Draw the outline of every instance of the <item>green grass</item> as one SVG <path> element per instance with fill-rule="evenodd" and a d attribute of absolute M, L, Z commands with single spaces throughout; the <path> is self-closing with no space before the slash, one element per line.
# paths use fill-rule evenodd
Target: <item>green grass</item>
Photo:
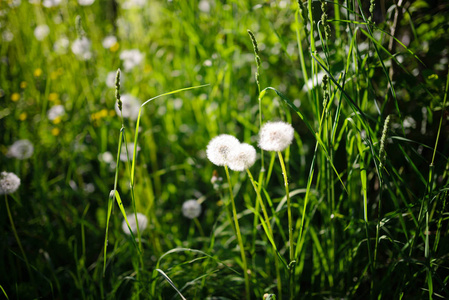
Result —
<path fill-rule="evenodd" d="M 265 299 L 354 299 L 445 299 L 449 297 L 448 157 L 449 151 L 447 113 L 449 32 L 449 5 L 445 2 L 405 1 L 398 11 L 391 0 L 376 4 L 372 14 L 369 3 L 356 0 L 340 1 L 149 1 L 141 8 L 125 9 L 125 1 L 97 0 L 89 7 L 70 0 L 50 8 L 24 0 L 16 7 L 13 0 L 0 2 L 0 171 L 14 172 L 22 180 L 19 190 L 0 201 L 0 294 L 8 299 Z M 230 134 L 256 147 L 258 154 L 255 165 L 245 172 L 235 172 L 212 164 L 206 157 L 206 145 L 218 134 Z M 295 140 L 284 152 L 274 153 L 257 149 L 257 136 L 262 125 L 273 120 L 283 120 L 295 128 Z M 137 121 L 116 114 L 116 89 L 106 85 L 106 75 L 121 69 L 120 95 L 132 94 L 142 103 Z M 9 146 L 19 139 L 28 139 L 35 145 L 32 157 L 24 160 L 7 157 Z M 84 34 L 91 42 L 92 59 L 81 61 L 70 51 L 74 40 Z M 203 208 L 200 216 L 192 220 L 182 216 L 182 202 L 197 198 Z M 130 226 L 140 212 L 148 218 L 148 225 L 127 236 L 121 227 L 125 215 Z M 119 56 L 123 50 L 138 49 L 145 58 L 130 70 Z M 47 24 L 51 32 L 40 42 L 34 35 L 36 25 Z M 52 121 L 47 112 L 56 105 L 63 105 L 66 114 Z M 54 43 L 64 36 L 70 41 L 65 53 L 55 52 Z M 108 49 L 101 45 L 107 35 L 115 35 L 119 43 Z M 124 152 L 121 146 L 134 142 L 134 149 Z M 104 152 L 112 153 L 112 161 L 102 159 Z M 328 12 L 322 17 L 321 6 Z"/>

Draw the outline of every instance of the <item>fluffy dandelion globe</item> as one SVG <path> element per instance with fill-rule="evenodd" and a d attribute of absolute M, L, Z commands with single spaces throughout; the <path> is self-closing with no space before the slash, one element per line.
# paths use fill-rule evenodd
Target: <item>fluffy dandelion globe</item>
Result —
<path fill-rule="evenodd" d="M 16 192 L 19 187 L 21 183 L 21 181 L 19 177 L 13 173 L 3 171 L 0 175 L 0 194 L 10 194 Z"/>
<path fill-rule="evenodd" d="M 136 66 L 141 63 L 144 57 L 142 53 L 137 49 L 133 49 L 129 50 L 125 50 L 120 53 L 120 59 L 123 60 L 123 64 L 125 71 L 129 71 L 133 69 Z"/>
<path fill-rule="evenodd" d="M 182 212 L 185 217 L 191 219 L 197 218 L 201 213 L 202 209 L 200 204 L 195 200 L 187 200 L 189 201 L 185 201 L 182 206 Z"/>
<path fill-rule="evenodd" d="M 268 151 L 282 151 L 288 147 L 292 143 L 294 136 L 294 129 L 290 124 L 280 121 L 276 122 L 269 122 L 263 125 L 259 133 L 259 142 L 258 144 L 261 149 Z"/>
<path fill-rule="evenodd" d="M 30 141 L 26 139 L 22 139 L 15 142 L 10 146 L 6 155 L 9 157 L 16 158 L 21 160 L 30 158 L 32 155 L 34 151 L 34 149 L 33 145 Z"/>
<path fill-rule="evenodd" d="M 35 28 L 34 33 L 35 36 L 37 40 L 41 41 L 45 39 L 48 35 L 50 33 L 50 29 L 49 29 L 48 25 L 44 24 L 43 25 L 39 25 Z"/>
<path fill-rule="evenodd" d="M 78 0 L 79 5 L 84 6 L 88 6 L 92 5 L 95 1 L 96 0 Z"/>
<path fill-rule="evenodd" d="M 72 44 L 71 50 L 79 59 L 84 60 L 89 60 L 92 56 L 92 52 L 90 51 L 91 47 L 91 42 L 89 39 L 85 37 L 80 37 L 82 38 L 77 38 Z"/>
<path fill-rule="evenodd" d="M 56 40 L 53 46 L 54 51 L 59 54 L 66 54 L 67 52 L 67 50 L 70 44 L 70 42 L 68 38 L 64 36 L 63 36 Z"/>
<path fill-rule="evenodd" d="M 52 121 L 59 117 L 63 116 L 65 114 L 65 110 L 63 105 L 56 105 L 52 107 L 51 107 L 47 113 L 47 116 L 50 121 Z"/>
<path fill-rule="evenodd" d="M 129 154 L 130 161 L 131 159 L 132 161 L 134 149 L 134 143 L 129 143 L 126 145 L 122 145 L 120 155 L 120 160 L 126 162 Z M 137 145 L 136 150 L 136 157 L 141 148 Z"/>
<path fill-rule="evenodd" d="M 116 37 L 112 35 L 108 35 L 110 36 L 106 36 L 102 41 L 102 44 L 105 49 L 108 49 L 115 45 L 117 42 L 117 37 Z M 116 73 L 115 71 L 114 73 Z"/>
<path fill-rule="evenodd" d="M 122 108 L 122 112 L 120 112 L 117 102 L 115 108 L 117 115 L 121 115 L 122 114 L 124 118 L 128 118 L 134 121 L 137 120 L 141 104 L 139 100 L 133 96 L 129 94 L 125 94 L 121 95 Z"/>
<path fill-rule="evenodd" d="M 137 220 L 139 227 L 139 231 L 142 232 L 146 229 L 148 224 L 148 220 L 146 216 L 145 215 L 141 213 L 137 213 Z M 128 222 L 133 234 L 137 234 L 137 229 L 136 216 L 133 214 L 128 214 L 127 217 Z M 127 224 L 125 220 L 126 219 L 123 219 L 122 224 L 122 229 L 126 235 L 131 235 Z"/>
<path fill-rule="evenodd" d="M 57 6 L 61 4 L 62 0 L 43 0 L 43 6 L 49 8 Z"/>
<path fill-rule="evenodd" d="M 256 151 L 254 147 L 246 143 L 242 143 L 237 147 L 232 149 L 229 155 L 229 161 L 228 166 L 231 170 L 236 171 L 244 171 L 249 168 L 255 163 L 256 159 Z"/>
<path fill-rule="evenodd" d="M 231 150 L 239 146 L 240 144 L 239 140 L 233 136 L 226 134 L 222 134 L 212 139 L 209 143 L 206 150 L 206 154 L 208 159 L 215 165 L 220 166 L 228 165 L 229 161 L 229 157 Z"/>

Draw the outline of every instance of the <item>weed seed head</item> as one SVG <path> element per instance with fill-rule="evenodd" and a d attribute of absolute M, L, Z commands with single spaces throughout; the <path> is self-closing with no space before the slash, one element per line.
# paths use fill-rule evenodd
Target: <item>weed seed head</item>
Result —
<path fill-rule="evenodd" d="M 201 213 L 202 209 L 200 204 L 195 200 L 187 200 L 189 201 L 185 201 L 182 206 L 182 212 L 185 217 L 191 219 L 197 218 Z"/>
<path fill-rule="evenodd" d="M 26 139 L 22 139 L 15 142 L 10 146 L 6 155 L 8 157 L 10 157 L 15 158 L 20 160 L 27 159 L 33 155 L 34 149 L 33 145 L 30 141 Z"/>
<path fill-rule="evenodd" d="M 228 166 L 231 170 L 236 171 L 244 171 L 249 168 L 255 163 L 256 159 L 256 151 L 254 147 L 246 143 L 242 143 L 237 147 L 232 150 L 229 155 L 229 162 Z"/>
<path fill-rule="evenodd" d="M 19 187 L 21 183 L 21 181 L 19 177 L 13 173 L 3 171 L 0 175 L 0 194 L 11 194 L 15 192 Z"/>
<path fill-rule="evenodd" d="M 258 144 L 261 149 L 268 151 L 282 151 L 288 147 L 292 143 L 294 136 L 294 130 L 291 124 L 285 123 L 287 122 L 278 121 L 276 122 L 269 122 L 263 125 L 259 133 L 259 142 Z"/>
<path fill-rule="evenodd" d="M 146 216 L 145 215 L 141 213 L 137 213 L 137 220 L 139 228 L 140 233 L 141 232 L 145 230 L 148 224 L 148 220 Z M 137 227 L 136 218 L 134 214 L 128 214 L 127 217 L 128 222 L 133 234 L 137 234 Z M 122 229 L 126 235 L 131 235 L 129 229 L 125 220 L 123 220 L 122 223 Z"/>
<path fill-rule="evenodd" d="M 206 154 L 208 159 L 214 164 L 218 166 L 224 166 L 229 164 L 229 156 L 232 150 L 239 146 L 240 144 L 239 140 L 233 136 L 226 134 L 222 134 L 212 139 L 209 143 L 206 150 Z"/>
<path fill-rule="evenodd" d="M 121 113 L 122 111 L 122 104 L 120 92 L 120 77 L 121 73 L 120 69 L 117 69 L 116 75 L 115 78 L 115 87 L 116 91 L 115 94 L 117 102 L 117 104 L 119 112 L 117 112 L 118 115 L 120 111 Z"/>
<path fill-rule="evenodd" d="M 119 95 L 120 100 L 117 100 L 116 107 L 115 107 L 117 115 L 120 115 L 120 111 L 121 112 L 124 118 L 128 118 L 134 121 L 137 120 L 141 103 L 138 99 L 133 96 L 129 94 L 125 94 L 123 95 Z"/>

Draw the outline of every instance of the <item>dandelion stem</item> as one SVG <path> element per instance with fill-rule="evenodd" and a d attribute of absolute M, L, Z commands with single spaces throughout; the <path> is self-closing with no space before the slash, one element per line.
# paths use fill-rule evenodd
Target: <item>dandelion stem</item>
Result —
<path fill-rule="evenodd" d="M 289 258 L 290 280 L 290 299 L 293 299 L 293 284 L 294 268 L 295 262 L 294 258 L 293 239 L 293 227 L 292 223 L 291 204 L 289 192 L 288 180 L 285 165 L 281 151 L 277 151 L 283 175 L 286 194 L 287 202 L 288 225 L 289 239 Z"/>
<path fill-rule="evenodd" d="M 233 193 L 230 177 L 228 168 L 226 165 L 224 166 L 227 178 L 232 206 L 233 215 L 235 227 L 235 229 L 240 250 L 242 261 L 244 274 L 246 299 L 250 299 L 250 288 L 248 272 L 247 262 L 245 254 L 244 246 L 242 238 L 238 221 L 237 215 Z"/>

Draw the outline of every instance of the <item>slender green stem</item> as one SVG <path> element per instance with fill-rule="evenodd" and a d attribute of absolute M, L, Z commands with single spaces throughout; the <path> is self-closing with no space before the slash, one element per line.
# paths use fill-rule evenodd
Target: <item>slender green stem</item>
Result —
<path fill-rule="evenodd" d="M 294 267 L 295 263 L 294 256 L 293 233 L 293 229 L 291 209 L 291 202 L 289 192 L 289 188 L 287 174 L 283 157 L 281 151 L 277 151 L 281 167 L 284 180 L 284 183 L 287 201 L 288 226 L 289 238 L 289 259 L 290 279 L 290 283 L 289 287 L 290 293 L 290 299 L 293 299 L 294 279 Z"/>
<path fill-rule="evenodd" d="M 31 280 L 34 282 L 34 278 L 26 255 L 18 235 L 16 229 L 11 212 L 9 207 L 7 194 L 5 194 L 5 201 L 7 212 L 11 225 L 12 230 L 19 247 L 23 257 L 26 264 L 27 269 Z"/>
<path fill-rule="evenodd" d="M 248 271 L 247 263 L 242 236 L 240 231 L 240 227 L 238 221 L 236 208 L 234 199 L 233 194 L 232 186 L 229 173 L 228 167 L 225 164 L 225 170 L 227 178 L 229 189 L 230 196 L 232 207 L 233 216 L 235 227 L 236 234 L 240 250 L 242 260 L 243 268 L 245 283 L 245 289 L 246 299 L 250 299 L 250 285 Z"/>

